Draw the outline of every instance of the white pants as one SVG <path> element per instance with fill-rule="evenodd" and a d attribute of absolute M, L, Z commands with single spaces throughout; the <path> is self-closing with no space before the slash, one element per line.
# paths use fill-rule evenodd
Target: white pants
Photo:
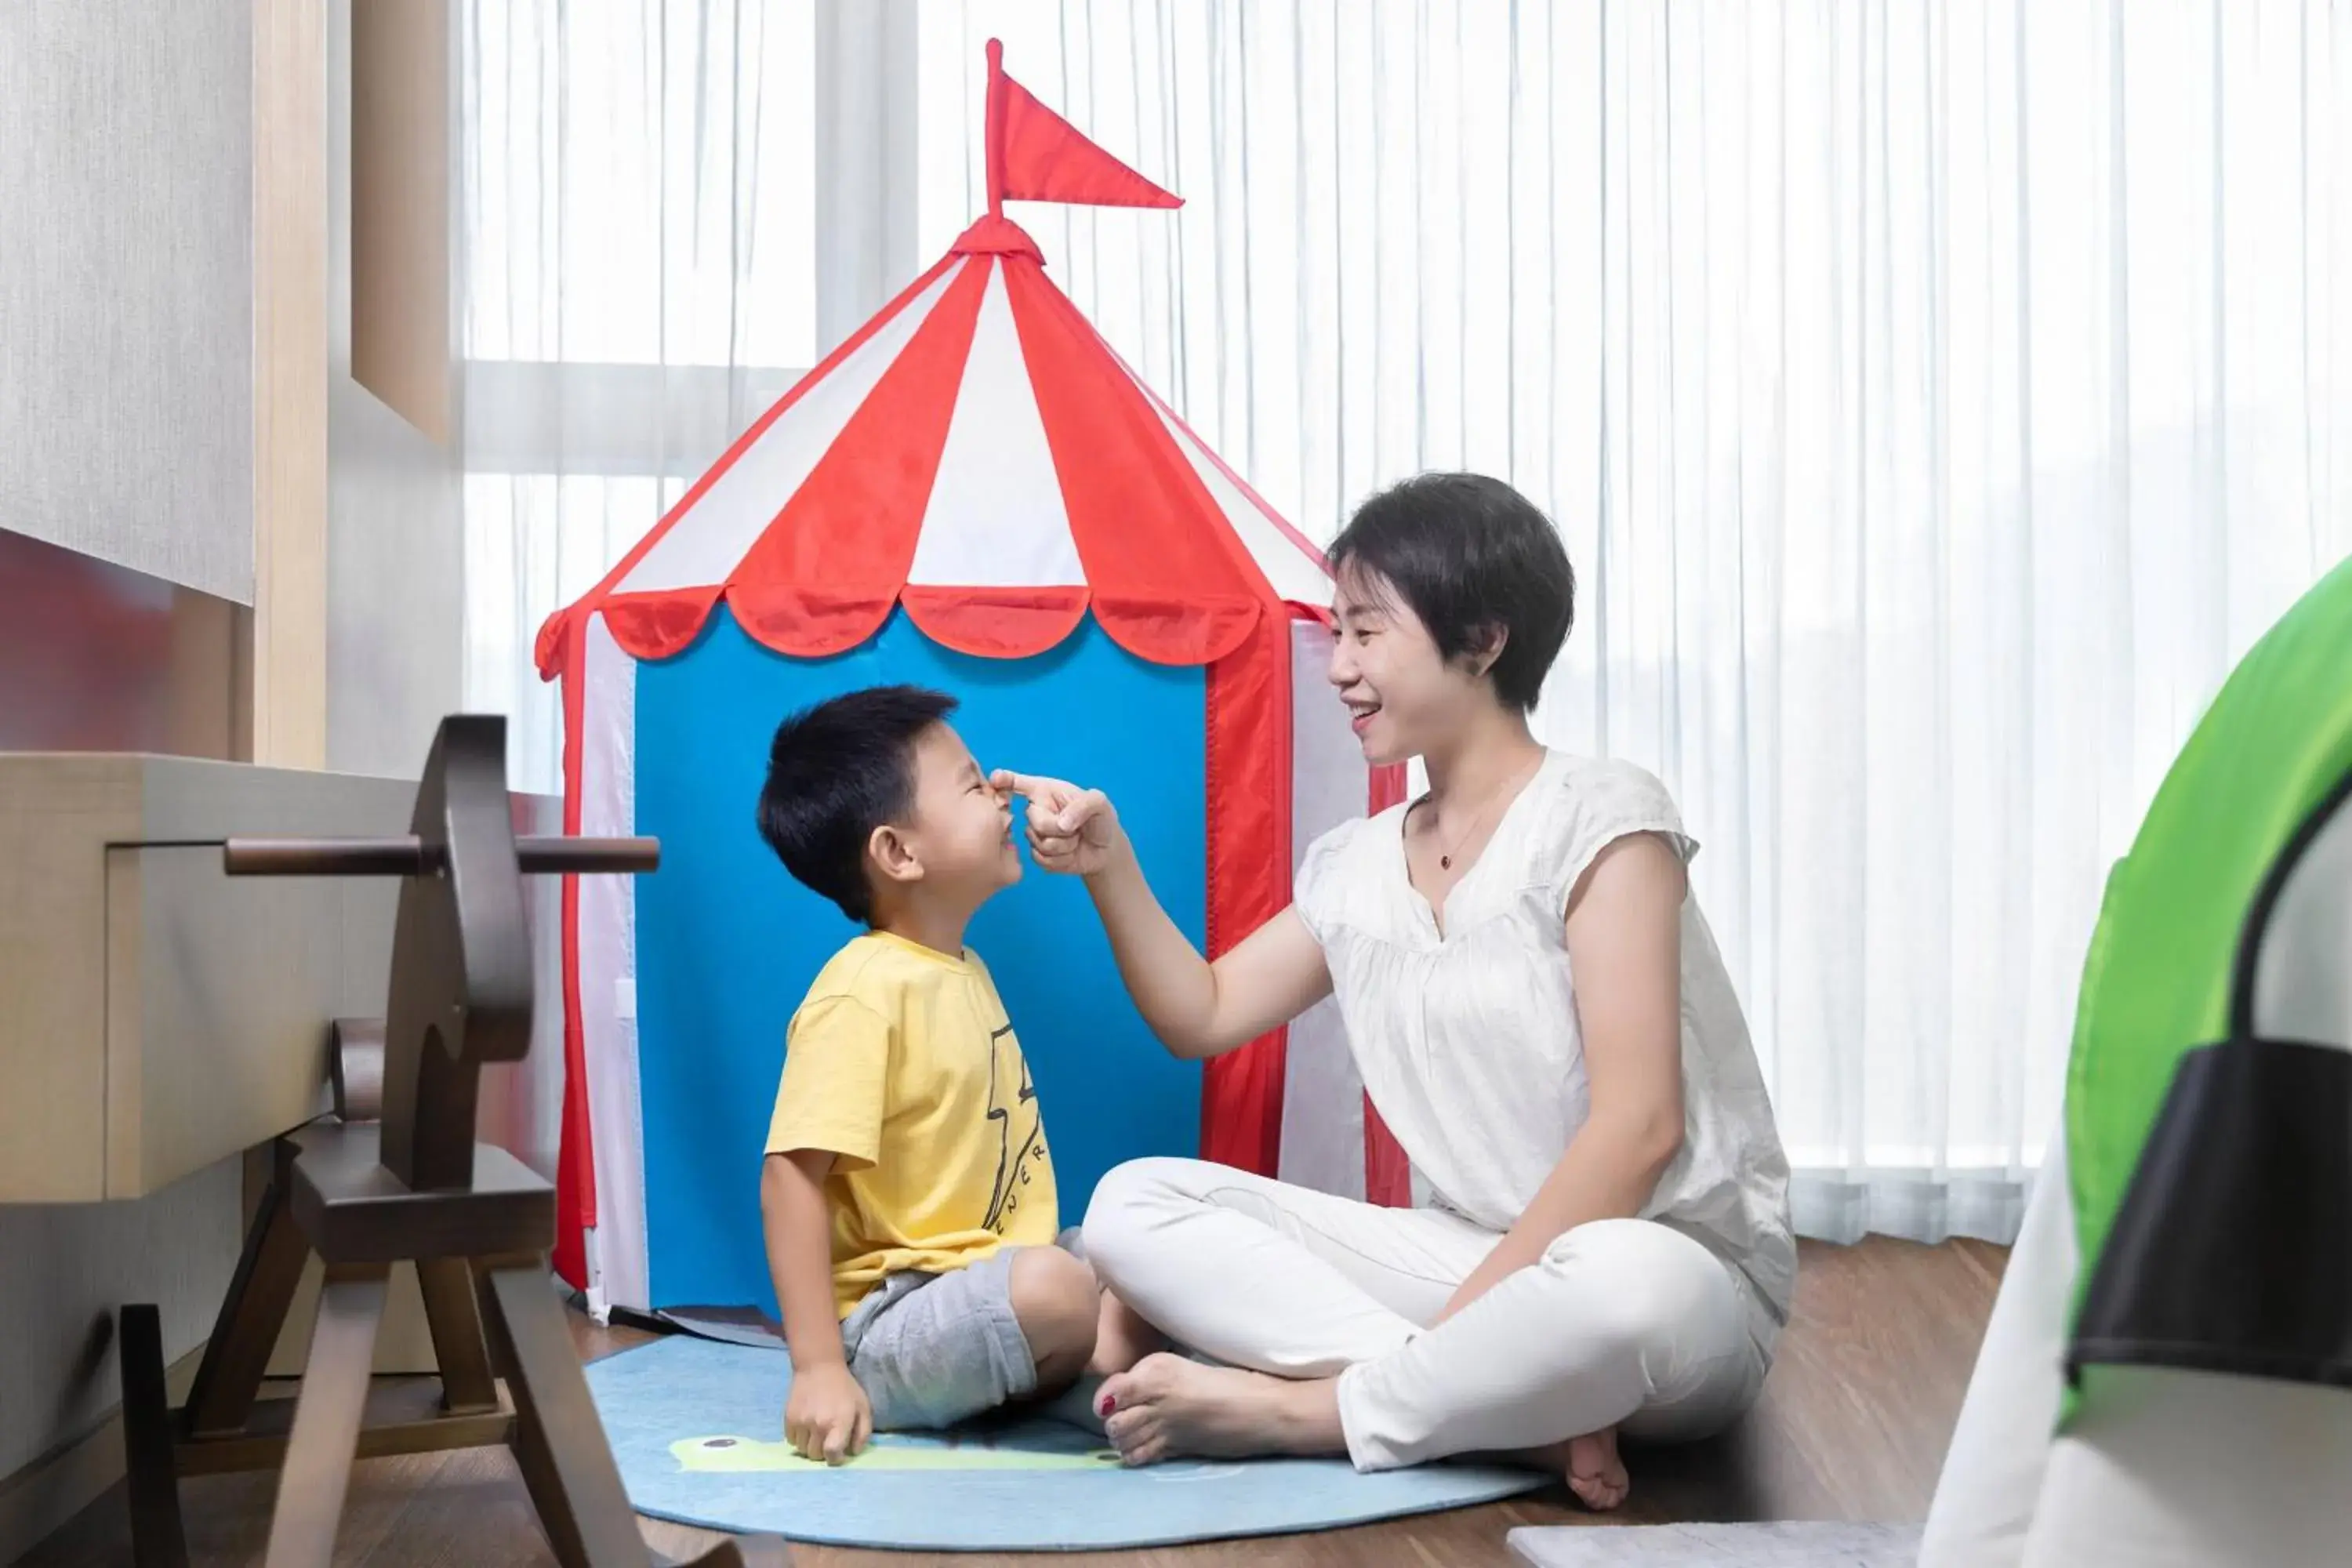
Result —
<path fill-rule="evenodd" d="M 1670 1440 L 1702 1436 L 1726 1426 L 1755 1400 L 1768 1370 L 1771 1321 L 1738 1275 L 1692 1238 L 1655 1222 L 1611 1219 L 1577 1227 L 1438 1328 L 1426 1328 L 1500 1237 L 1443 1210 L 1380 1208 L 1198 1161 L 1152 1158 L 1118 1167 L 1098 1184 L 1084 1226 L 1087 1256 L 1110 1289 L 1172 1340 L 1229 1364 L 1290 1378 L 1338 1377 L 1339 1415 L 1351 1462 L 1360 1470 L 1389 1469 L 1460 1454 L 1521 1451 L 1619 1425 L 1634 1436 Z"/>

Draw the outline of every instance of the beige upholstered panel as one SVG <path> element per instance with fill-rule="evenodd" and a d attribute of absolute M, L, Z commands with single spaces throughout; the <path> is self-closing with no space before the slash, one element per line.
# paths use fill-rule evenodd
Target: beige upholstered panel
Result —
<path fill-rule="evenodd" d="M 0 525 L 235 602 L 250 603 L 254 591 L 254 0 L 15 0 L 0 8 Z"/>

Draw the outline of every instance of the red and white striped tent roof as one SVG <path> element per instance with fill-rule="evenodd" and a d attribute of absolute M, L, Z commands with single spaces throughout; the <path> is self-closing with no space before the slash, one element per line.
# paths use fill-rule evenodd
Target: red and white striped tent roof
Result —
<path fill-rule="evenodd" d="M 1330 591 L 1319 552 L 1250 489 L 1138 377 L 1047 277 L 1038 247 L 997 209 L 1005 195 L 1172 206 L 1176 201 L 1089 143 L 997 71 L 992 82 L 992 208 L 934 266 L 767 411 L 593 592 L 545 625 L 537 647 L 541 673 L 552 679 L 570 662 L 571 634 L 600 612 L 621 647 L 640 658 L 664 658 L 688 647 L 721 599 L 751 637 L 789 656 L 823 657 L 858 646 L 899 605 L 931 639 L 970 655 L 1032 656 L 1063 640 L 1088 611 L 1119 646 L 1153 662 L 1197 666 L 1225 657 L 1285 601 L 1320 609 Z"/>

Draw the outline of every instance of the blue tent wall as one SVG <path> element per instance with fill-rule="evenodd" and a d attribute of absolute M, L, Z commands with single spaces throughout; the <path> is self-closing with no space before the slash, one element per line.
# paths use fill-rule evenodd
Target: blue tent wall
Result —
<path fill-rule="evenodd" d="M 972 658 L 935 646 L 898 614 L 863 647 L 825 661 L 789 659 L 751 640 L 721 606 L 697 644 L 672 660 L 639 666 L 635 692 L 635 827 L 663 841 L 662 869 L 636 883 L 637 1002 L 651 1306 L 775 1304 L 762 1249 L 757 1177 L 791 1015 L 816 971 L 856 931 L 834 907 L 793 883 L 755 833 L 753 812 L 774 727 L 787 711 L 860 686 L 902 681 L 934 686 L 961 700 L 955 723 L 982 763 L 1094 783 L 1112 794 L 1169 913 L 1200 942 L 1205 910 L 1205 672 L 1151 665 L 1121 650 L 1089 620 L 1055 649 L 1024 661 Z M 1166 1056 L 1129 1003 L 1081 884 L 1032 868 L 975 921 L 969 943 L 991 966 L 1029 1060 L 1043 1106 L 1066 1225 L 1076 1224 L 1101 1173 L 1129 1157 L 1198 1151 L 1200 1069 Z"/>

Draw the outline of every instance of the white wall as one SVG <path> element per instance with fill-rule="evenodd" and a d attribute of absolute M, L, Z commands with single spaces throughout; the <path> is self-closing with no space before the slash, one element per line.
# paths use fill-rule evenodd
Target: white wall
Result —
<path fill-rule="evenodd" d="M 437 721 L 462 705 L 463 550 L 460 479 L 452 453 L 425 437 L 350 377 L 347 354 L 331 364 L 327 766 L 336 771 L 413 777 L 420 771 Z"/>

